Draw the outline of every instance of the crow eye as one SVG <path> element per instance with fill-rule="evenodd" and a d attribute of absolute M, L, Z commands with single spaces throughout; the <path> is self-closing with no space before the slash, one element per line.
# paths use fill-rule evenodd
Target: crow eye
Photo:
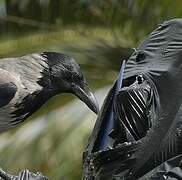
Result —
<path fill-rule="evenodd" d="M 83 77 L 78 74 L 76 73 L 75 72 L 72 76 L 73 81 L 80 81 L 82 78 Z"/>

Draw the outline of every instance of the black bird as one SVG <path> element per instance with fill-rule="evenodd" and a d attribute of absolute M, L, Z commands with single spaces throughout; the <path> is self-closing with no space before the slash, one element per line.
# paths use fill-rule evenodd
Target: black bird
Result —
<path fill-rule="evenodd" d="M 25 55 L 21 57 L 15 58 L 5 58 L 0 60 L 0 132 L 2 132 L 17 125 L 22 122 L 26 119 L 42 106 L 49 98 L 60 93 L 71 93 L 75 95 L 87 105 L 90 109 L 96 113 L 98 113 L 98 104 L 96 99 L 93 93 L 89 89 L 85 79 L 81 71 L 79 66 L 72 57 L 62 54 L 54 52 L 44 52 L 39 54 L 38 53 Z"/>

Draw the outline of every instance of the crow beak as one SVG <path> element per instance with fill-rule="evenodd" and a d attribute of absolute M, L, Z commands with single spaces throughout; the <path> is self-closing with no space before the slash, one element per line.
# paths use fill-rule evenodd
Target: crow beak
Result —
<path fill-rule="evenodd" d="M 88 106 L 91 110 L 97 114 L 98 114 L 99 110 L 99 106 L 95 96 L 94 95 L 88 87 L 89 86 L 85 85 L 83 87 L 77 86 L 79 85 L 74 85 L 73 92 L 76 96 Z"/>

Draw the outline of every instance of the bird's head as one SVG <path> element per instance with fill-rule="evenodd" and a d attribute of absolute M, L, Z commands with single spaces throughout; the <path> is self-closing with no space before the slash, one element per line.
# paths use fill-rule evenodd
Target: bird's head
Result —
<path fill-rule="evenodd" d="M 89 107 L 93 112 L 98 113 L 99 110 L 98 103 L 94 95 L 89 88 L 85 78 L 84 77 L 82 72 L 81 71 L 79 66 L 73 58 L 69 56 L 63 54 L 50 52 L 46 52 L 42 54 L 48 61 L 50 75 L 51 79 L 51 83 L 53 86 L 57 91 L 57 93 L 71 93 L 75 95 Z"/>

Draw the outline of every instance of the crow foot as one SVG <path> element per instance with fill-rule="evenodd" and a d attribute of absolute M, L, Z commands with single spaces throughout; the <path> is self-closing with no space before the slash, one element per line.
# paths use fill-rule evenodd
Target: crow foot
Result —
<path fill-rule="evenodd" d="M 22 170 L 19 174 L 18 176 L 14 175 L 12 175 L 8 174 L 1 169 L 0 170 L 0 180 L 48 180 L 48 178 L 44 176 L 40 173 L 39 172 L 35 173 L 30 172 L 29 170 Z"/>

